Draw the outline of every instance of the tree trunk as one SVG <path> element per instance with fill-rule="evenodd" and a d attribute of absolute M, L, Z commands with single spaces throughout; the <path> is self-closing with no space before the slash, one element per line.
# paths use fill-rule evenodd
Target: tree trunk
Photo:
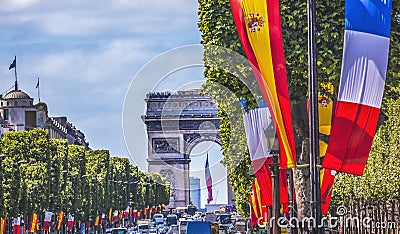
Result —
<path fill-rule="evenodd" d="M 298 210 L 297 217 L 300 223 L 300 225 L 304 217 L 311 217 L 310 202 L 310 187 L 311 189 L 309 167 L 305 167 L 301 168 L 294 169 L 294 185 L 296 193 L 296 202 Z M 298 158 L 297 163 L 299 165 L 309 164 L 309 141 L 307 137 L 302 143 L 302 150 Z"/>
<path fill-rule="evenodd" d="M 301 143 L 296 146 L 297 158 L 297 165 L 304 165 L 310 163 L 310 150 L 308 128 L 307 100 L 304 96 L 297 104 L 292 106 L 293 125 L 295 133 L 296 142 Z M 310 201 L 311 193 L 310 175 L 309 166 L 304 166 L 306 167 L 297 168 L 293 170 L 294 178 L 294 184 L 296 195 L 297 212 L 297 216 L 300 226 L 304 217 L 311 217 Z M 303 233 L 306 232 L 303 228 Z"/>

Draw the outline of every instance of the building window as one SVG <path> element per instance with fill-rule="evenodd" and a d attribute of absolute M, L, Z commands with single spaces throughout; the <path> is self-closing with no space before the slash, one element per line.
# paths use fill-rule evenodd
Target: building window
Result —
<path fill-rule="evenodd" d="M 4 120 L 9 120 L 9 110 L 8 109 L 4 109 Z"/>
<path fill-rule="evenodd" d="M 16 100 L 14 103 L 14 106 L 18 106 L 18 102 Z"/>

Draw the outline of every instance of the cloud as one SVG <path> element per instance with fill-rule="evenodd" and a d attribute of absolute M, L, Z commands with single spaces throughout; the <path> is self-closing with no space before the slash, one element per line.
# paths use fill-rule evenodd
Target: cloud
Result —
<path fill-rule="evenodd" d="M 31 26 L 32 30 L 53 35 L 77 37 L 78 36 L 94 36 L 110 34 L 118 35 L 137 34 L 139 33 L 158 34 L 185 31 L 189 28 L 196 30 L 196 24 L 197 14 L 192 14 L 197 12 L 197 1 L 179 0 L 173 0 L 163 1 L 159 0 L 141 1 L 105 1 L 91 0 L 79 1 L 75 0 L 71 1 L 57 1 L 57 5 L 51 0 L 24 0 L 17 3 L 3 3 L 0 12 L 3 15 L 0 20 L 0 24 L 8 25 L 19 24 L 23 23 Z"/>

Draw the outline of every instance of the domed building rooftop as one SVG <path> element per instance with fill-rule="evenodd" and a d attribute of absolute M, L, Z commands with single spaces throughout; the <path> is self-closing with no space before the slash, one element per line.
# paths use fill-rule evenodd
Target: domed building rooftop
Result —
<path fill-rule="evenodd" d="M 11 91 L 4 96 L 3 99 L 30 99 L 30 96 L 24 92 L 20 90 L 15 90 Z"/>

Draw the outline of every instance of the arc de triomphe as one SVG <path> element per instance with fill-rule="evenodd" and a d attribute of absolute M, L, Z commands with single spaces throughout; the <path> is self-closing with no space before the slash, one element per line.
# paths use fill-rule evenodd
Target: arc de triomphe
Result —
<path fill-rule="evenodd" d="M 171 194 L 169 207 L 174 207 L 185 206 L 189 204 L 190 194 L 189 189 L 189 174 L 190 154 L 193 148 L 199 143 L 205 141 L 212 141 L 221 145 L 219 129 L 220 123 L 220 118 L 217 114 L 218 110 L 211 98 L 206 96 L 200 95 L 200 90 L 194 89 L 195 90 L 179 91 L 177 93 L 163 92 L 154 92 L 147 95 L 145 100 L 147 104 L 146 115 L 141 116 L 146 125 L 148 138 L 148 172 L 159 173 L 167 179 L 171 187 Z M 228 180 L 228 203 L 231 204 L 233 200 L 233 194 Z"/>

